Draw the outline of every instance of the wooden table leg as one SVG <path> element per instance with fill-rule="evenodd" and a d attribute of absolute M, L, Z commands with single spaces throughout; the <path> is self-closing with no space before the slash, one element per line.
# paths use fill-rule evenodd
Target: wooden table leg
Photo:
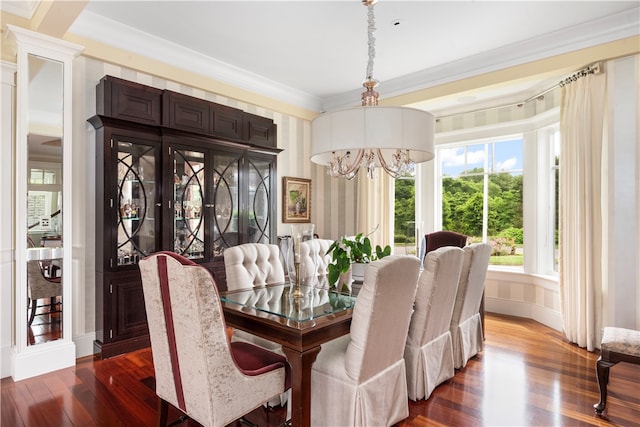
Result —
<path fill-rule="evenodd" d="M 311 368 L 321 348 L 319 345 L 304 352 L 282 346 L 282 349 L 286 356 L 291 366 L 291 373 L 292 377 L 291 386 L 291 398 L 288 404 L 291 405 L 291 425 L 294 427 L 310 427 L 311 403 Z"/>

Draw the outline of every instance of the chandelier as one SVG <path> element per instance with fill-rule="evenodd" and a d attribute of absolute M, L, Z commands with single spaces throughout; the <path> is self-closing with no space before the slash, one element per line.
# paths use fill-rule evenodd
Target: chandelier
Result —
<path fill-rule="evenodd" d="M 378 106 L 379 93 L 374 90 L 379 82 L 373 78 L 373 62 L 375 55 L 375 26 L 374 5 L 377 0 L 361 0 L 368 9 L 368 60 L 366 77 L 363 83 L 365 90 L 362 94 L 361 106 L 321 114 L 311 122 L 311 161 L 328 167 L 327 173 L 333 177 L 344 177 L 352 180 L 361 168 L 365 169 L 369 178 L 375 178 L 380 167 L 393 178 L 401 178 L 415 176 L 415 164 L 434 159 L 434 116 L 426 111 L 411 108 Z"/>

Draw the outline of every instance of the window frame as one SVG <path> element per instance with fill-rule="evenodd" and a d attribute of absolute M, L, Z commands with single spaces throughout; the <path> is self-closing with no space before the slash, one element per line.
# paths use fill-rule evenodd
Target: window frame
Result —
<path fill-rule="evenodd" d="M 443 178 L 455 178 L 477 176 L 481 176 L 483 183 L 483 202 L 482 241 L 487 243 L 488 239 L 489 199 L 489 187 L 491 176 L 503 173 L 512 173 L 517 172 L 523 176 L 523 192 L 524 190 L 524 135 L 516 133 L 497 137 L 484 138 L 480 140 L 470 140 L 449 144 L 443 144 L 436 147 L 435 161 L 436 165 L 437 196 L 439 201 L 436 207 L 436 219 L 437 229 L 443 229 L 442 218 L 442 182 Z M 463 173 L 456 175 L 451 175 L 443 176 L 441 154 L 443 150 L 462 148 L 466 147 L 481 147 L 484 152 L 482 168 L 483 173 Z M 511 141 L 520 141 L 522 145 L 522 152 L 523 162 L 522 167 L 511 171 L 495 171 L 495 145 Z M 465 167 L 468 171 L 469 166 L 468 162 L 468 150 L 465 150 Z M 509 266 L 505 268 L 520 270 L 524 270 L 524 266 Z M 523 212 L 524 210 L 524 196 L 523 198 Z M 499 267 L 494 265 L 490 264 L 493 267 Z"/>
<path fill-rule="evenodd" d="M 416 221 L 423 222 L 426 231 L 442 229 L 442 187 L 440 181 L 441 174 L 439 156 L 439 148 L 450 148 L 478 142 L 505 140 L 513 136 L 522 135 L 523 141 L 523 235 L 525 256 L 523 267 L 490 266 L 490 270 L 525 273 L 557 280 L 558 274 L 553 268 L 553 237 L 553 210 L 550 206 L 550 197 L 553 197 L 553 182 L 549 173 L 553 160 L 553 152 L 550 135 L 559 131 L 559 107 L 555 107 L 535 116 L 521 120 L 453 131 L 437 133 L 435 138 L 436 146 L 436 156 L 433 161 L 419 166 L 416 176 Z M 542 175 L 549 178 L 539 180 Z"/>

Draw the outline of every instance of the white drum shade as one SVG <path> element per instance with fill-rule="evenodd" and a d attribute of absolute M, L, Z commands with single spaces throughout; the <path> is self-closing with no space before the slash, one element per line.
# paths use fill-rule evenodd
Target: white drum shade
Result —
<path fill-rule="evenodd" d="M 333 158 L 333 152 L 341 152 L 350 151 L 354 154 L 359 150 L 373 150 L 380 149 L 387 160 L 397 150 L 409 150 L 411 159 L 417 164 L 434 158 L 434 116 L 428 112 L 412 108 L 400 107 L 369 106 L 365 107 L 360 106 L 322 114 L 314 119 L 311 124 L 311 162 L 327 166 Z"/>

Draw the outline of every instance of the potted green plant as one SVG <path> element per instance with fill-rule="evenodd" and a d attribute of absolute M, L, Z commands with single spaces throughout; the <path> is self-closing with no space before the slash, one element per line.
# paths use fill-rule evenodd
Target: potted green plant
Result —
<path fill-rule="evenodd" d="M 348 237 L 344 236 L 339 240 L 334 241 L 327 250 L 326 254 L 332 256 L 332 262 L 328 267 L 328 280 L 331 288 L 337 287 L 337 283 L 341 275 L 348 272 L 352 268 L 352 264 L 358 263 L 365 264 L 382 258 L 391 254 L 391 247 L 387 244 L 384 249 L 380 245 L 376 245 L 374 253 L 369 237 L 361 233 L 353 237 Z M 346 284 L 342 283 L 341 290 L 345 288 Z"/>

